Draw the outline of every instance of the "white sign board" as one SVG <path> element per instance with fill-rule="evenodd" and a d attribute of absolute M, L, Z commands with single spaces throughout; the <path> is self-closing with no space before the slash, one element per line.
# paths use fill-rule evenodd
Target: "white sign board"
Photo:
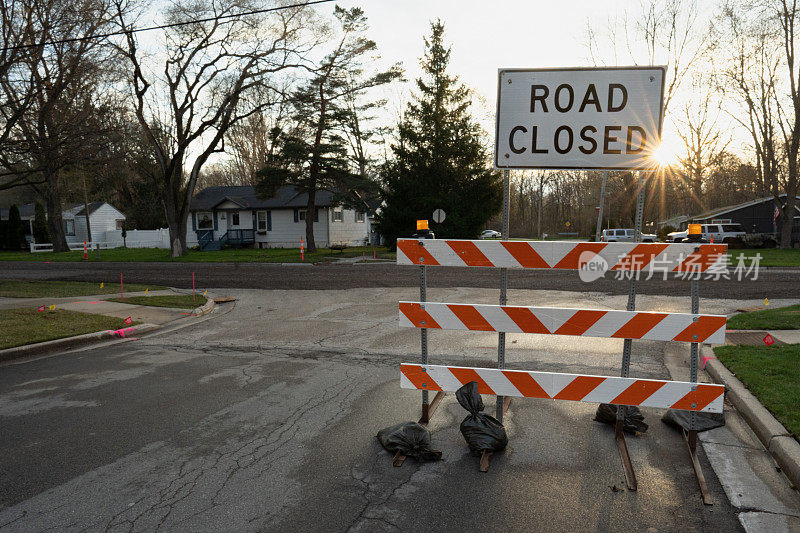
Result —
<path fill-rule="evenodd" d="M 571 68 L 561 69 L 503 69 L 499 71 L 495 156 L 496 168 L 591 169 L 643 169 L 658 166 L 652 154 L 660 144 L 665 67 L 648 67 Z"/>
<path fill-rule="evenodd" d="M 437 223 L 441 223 L 445 220 L 446 216 L 445 212 L 441 209 L 439 208 L 434 211 L 432 216 L 433 220 Z"/>

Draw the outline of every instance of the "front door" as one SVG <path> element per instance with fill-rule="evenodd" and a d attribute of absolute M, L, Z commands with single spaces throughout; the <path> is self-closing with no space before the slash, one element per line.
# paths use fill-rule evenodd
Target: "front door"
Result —
<path fill-rule="evenodd" d="M 230 213 L 223 211 L 217 213 L 217 219 L 218 225 L 216 234 L 217 240 L 223 237 L 227 233 L 228 227 L 228 218 L 230 215 Z"/>

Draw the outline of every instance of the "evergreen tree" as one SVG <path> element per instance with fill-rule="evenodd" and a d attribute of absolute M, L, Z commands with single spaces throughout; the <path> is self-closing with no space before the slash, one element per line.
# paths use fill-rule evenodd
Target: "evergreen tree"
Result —
<path fill-rule="evenodd" d="M 361 8 L 344 9 L 336 6 L 334 13 L 340 27 L 340 37 L 333 50 L 322 61 L 309 81 L 294 94 L 292 100 L 295 124 L 289 132 L 271 132 L 278 151 L 269 158 L 266 166 L 257 173 L 257 191 L 263 197 L 273 196 L 278 187 L 289 184 L 308 196 L 306 208 L 306 240 L 308 253 L 316 250 L 313 229 L 317 190 L 329 190 L 335 193 L 334 201 L 365 211 L 367 207 L 361 199 L 376 185 L 363 171 L 363 155 L 348 155 L 348 142 L 342 134 L 344 124 L 351 124 L 347 114 L 366 109 L 353 103 L 370 89 L 390 82 L 400 77 L 403 73 L 397 64 L 384 71 L 365 74 L 365 65 L 375 59 L 377 47 L 375 42 L 364 37 L 367 27 L 367 20 Z"/>
<path fill-rule="evenodd" d="M 25 233 L 19 210 L 16 203 L 9 208 L 9 218 L 6 225 L 6 235 L 5 233 L 6 249 L 17 251 L 26 247 Z"/>
<path fill-rule="evenodd" d="M 443 44 L 444 24 L 438 21 L 431 24 L 431 37 L 425 39 L 426 51 L 421 63 L 425 75 L 416 81 L 418 90 L 399 127 L 398 142 L 392 146 L 394 159 L 386 164 L 382 194 L 385 203 L 377 217 L 380 232 L 393 248 L 398 237 L 411 235 L 415 231 L 417 219 L 429 219 L 435 209 L 440 208 L 446 212 L 446 221 L 432 227 L 438 237 L 475 238 L 492 215 L 500 211 L 502 195 L 502 183 L 499 173 L 489 167 L 489 155 L 480 140 L 480 127 L 469 114 L 470 90 L 446 71 L 451 50 Z"/>
<path fill-rule="evenodd" d="M 35 204 L 35 213 L 33 225 L 33 236 L 36 243 L 46 243 L 50 242 L 50 238 L 44 206 L 38 201 Z"/>

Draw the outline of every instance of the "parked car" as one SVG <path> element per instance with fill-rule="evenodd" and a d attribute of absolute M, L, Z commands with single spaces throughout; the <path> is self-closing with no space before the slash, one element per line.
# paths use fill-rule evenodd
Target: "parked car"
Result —
<path fill-rule="evenodd" d="M 701 224 L 701 242 L 713 242 L 717 244 L 727 244 L 732 247 L 739 247 L 743 245 L 744 240 L 746 233 L 740 224 L 736 223 L 714 223 L 712 224 Z M 670 242 L 684 242 L 688 237 L 688 230 L 685 231 L 668 233 L 666 241 Z"/>
<path fill-rule="evenodd" d="M 490 239 L 499 238 L 501 237 L 501 233 L 497 231 L 488 229 L 485 230 L 480 233 L 479 238 L 482 239 Z"/>
<path fill-rule="evenodd" d="M 635 242 L 635 229 L 607 229 L 602 231 L 601 238 L 600 237 L 601 242 Z M 641 242 L 655 242 L 657 236 L 650 234 L 642 233 L 641 238 L 642 236 Z"/>

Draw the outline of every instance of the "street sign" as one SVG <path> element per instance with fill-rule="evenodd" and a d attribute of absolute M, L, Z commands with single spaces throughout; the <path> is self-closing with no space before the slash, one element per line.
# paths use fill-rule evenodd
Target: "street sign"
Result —
<path fill-rule="evenodd" d="M 446 217 L 446 216 L 445 212 L 441 209 L 436 209 L 433 213 L 432 218 L 436 223 L 440 223 L 444 221 Z"/>
<path fill-rule="evenodd" d="M 495 154 L 496 168 L 587 169 L 644 169 L 658 166 L 652 154 L 660 143 L 665 72 L 666 67 L 649 67 L 570 68 L 558 69 L 499 69 Z"/>

